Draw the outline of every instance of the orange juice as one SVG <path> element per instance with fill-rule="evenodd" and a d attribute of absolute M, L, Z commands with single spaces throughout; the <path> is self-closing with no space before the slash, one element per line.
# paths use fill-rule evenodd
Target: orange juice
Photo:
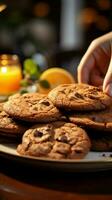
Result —
<path fill-rule="evenodd" d="M 5 67 L 0 67 L 0 94 L 4 95 L 5 94 L 9 94 L 14 92 L 18 90 L 19 90 L 20 86 L 20 82 L 22 78 L 22 76 L 21 69 L 19 67 L 13 66 L 10 67 L 6 66 L 8 67 L 3 66 Z"/>
<path fill-rule="evenodd" d="M 0 95 L 6 95 L 16 92 L 18 89 L 19 91 L 20 86 L 20 82 L 22 78 L 22 73 L 18 58 L 16 55 L 0 55 Z"/>

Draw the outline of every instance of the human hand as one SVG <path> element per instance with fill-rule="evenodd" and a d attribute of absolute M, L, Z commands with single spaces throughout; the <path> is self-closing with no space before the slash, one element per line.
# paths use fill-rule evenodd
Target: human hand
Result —
<path fill-rule="evenodd" d="M 87 83 L 96 86 L 101 86 L 103 87 L 103 91 L 109 95 L 112 96 L 112 32 L 109 33 L 94 40 L 90 45 L 87 51 L 83 57 L 78 67 L 78 82 L 81 83 Z"/>

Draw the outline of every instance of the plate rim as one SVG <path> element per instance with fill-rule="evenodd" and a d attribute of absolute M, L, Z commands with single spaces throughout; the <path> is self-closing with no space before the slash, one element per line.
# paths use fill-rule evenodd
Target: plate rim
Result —
<path fill-rule="evenodd" d="M 10 152 L 5 151 L 0 148 L 0 155 L 8 155 L 16 158 L 29 160 L 46 162 L 54 163 L 73 164 L 93 164 L 98 163 L 96 164 L 101 163 L 99 164 L 103 163 L 102 164 L 108 163 L 112 163 L 112 157 L 103 157 L 102 155 L 102 159 L 100 158 L 101 159 L 92 160 L 76 159 L 72 159 L 74 160 L 68 159 L 61 159 L 59 160 L 42 157 L 26 156 L 24 155 L 14 154 Z M 5 144 L 0 144 L 0 147 L 5 146 Z M 109 153 L 107 152 L 101 152 L 102 154 L 105 153 Z M 10 148 L 12 147 L 7 147 Z"/>

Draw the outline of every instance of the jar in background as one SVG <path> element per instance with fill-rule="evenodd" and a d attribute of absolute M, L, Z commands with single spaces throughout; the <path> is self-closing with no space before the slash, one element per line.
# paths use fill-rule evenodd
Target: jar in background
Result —
<path fill-rule="evenodd" d="M 16 92 L 20 89 L 20 84 L 22 77 L 22 71 L 19 59 L 17 55 L 11 55 L 4 54 L 0 55 L 0 95 L 1 97 L 6 96 L 8 96 Z"/>

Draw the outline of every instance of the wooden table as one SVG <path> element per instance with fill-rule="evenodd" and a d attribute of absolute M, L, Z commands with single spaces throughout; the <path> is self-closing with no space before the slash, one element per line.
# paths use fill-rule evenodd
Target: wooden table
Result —
<path fill-rule="evenodd" d="M 97 200 L 101 199 L 102 200 L 112 200 L 112 170 L 103 172 L 83 173 L 65 173 L 53 171 L 42 171 L 36 168 L 34 168 L 24 165 L 23 164 L 19 165 L 15 162 L 0 157 L 0 200 L 76 200 L 74 199 L 81 200 L 87 200 L 85 199 Z"/>

